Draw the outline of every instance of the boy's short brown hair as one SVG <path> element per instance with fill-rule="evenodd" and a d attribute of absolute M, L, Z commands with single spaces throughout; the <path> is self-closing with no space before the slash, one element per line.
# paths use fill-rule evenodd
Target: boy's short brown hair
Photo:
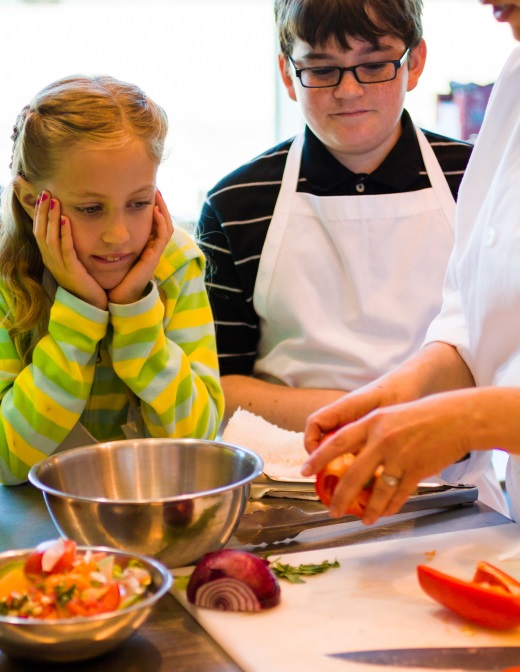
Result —
<path fill-rule="evenodd" d="M 286 56 L 291 55 L 295 38 L 299 39 L 314 47 L 324 44 L 332 37 L 343 50 L 350 50 L 349 38 L 363 40 L 377 46 L 381 37 L 388 35 L 401 39 L 407 47 L 416 47 L 422 38 L 422 0 L 275 0 L 275 15 L 281 52 Z"/>

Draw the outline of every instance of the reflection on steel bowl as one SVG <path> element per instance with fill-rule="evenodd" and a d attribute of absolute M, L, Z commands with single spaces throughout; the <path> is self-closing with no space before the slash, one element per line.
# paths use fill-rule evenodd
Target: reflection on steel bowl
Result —
<path fill-rule="evenodd" d="M 251 482 L 261 475 L 263 466 L 261 458 L 249 449 L 215 441 L 190 439 L 138 439 L 103 443 L 74 449 L 53 455 L 33 467 L 29 474 L 29 481 L 42 491 L 52 519 L 62 535 L 84 545 L 104 545 L 154 556 L 171 568 L 191 564 L 208 552 L 217 550 L 226 544 L 237 526 L 249 497 Z"/>
<path fill-rule="evenodd" d="M 171 588 L 172 578 L 166 567 L 154 559 L 105 547 L 89 547 L 94 551 L 104 551 L 115 556 L 115 562 L 123 568 L 131 561 L 136 559 L 150 573 L 152 580 L 145 597 L 126 608 L 86 617 L 79 617 L 51 620 L 40 620 L 36 618 L 17 618 L 6 616 L 0 616 L 0 650 L 10 656 L 41 662 L 67 662 L 83 660 L 98 656 L 110 651 L 132 635 L 148 617 L 154 605 Z M 0 575 L 4 566 L 19 561 L 24 561 L 35 549 L 25 549 L 0 553 Z M 78 551 L 87 551 L 87 547 L 78 547 Z"/>

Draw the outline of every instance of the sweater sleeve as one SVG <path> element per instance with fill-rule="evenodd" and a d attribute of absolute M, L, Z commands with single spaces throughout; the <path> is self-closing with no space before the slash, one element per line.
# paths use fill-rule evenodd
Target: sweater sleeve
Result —
<path fill-rule="evenodd" d="M 0 482 L 12 486 L 26 481 L 29 468 L 52 453 L 67 436 L 82 414 L 90 394 L 99 344 L 106 332 L 109 312 L 100 310 L 82 301 L 59 287 L 51 309 L 48 331 L 35 346 L 30 364 L 24 367 L 6 328 L 8 306 L 4 296 L 0 295 L 0 428 Z"/>
<path fill-rule="evenodd" d="M 164 258 L 156 271 L 157 283 L 151 283 L 150 291 L 138 303 L 127 305 L 110 304 L 109 309 L 113 335 L 109 348 L 115 372 L 134 394 L 138 397 L 147 433 L 154 437 L 182 437 L 215 438 L 224 410 L 223 394 L 220 386 L 213 319 L 203 279 L 204 260 L 195 244 L 177 234 L 176 249 Z"/>

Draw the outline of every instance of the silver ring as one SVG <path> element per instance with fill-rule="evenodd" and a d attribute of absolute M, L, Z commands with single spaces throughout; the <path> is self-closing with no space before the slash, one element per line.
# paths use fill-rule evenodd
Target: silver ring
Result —
<path fill-rule="evenodd" d="M 386 485 L 393 488 L 398 486 L 401 480 L 400 478 L 385 473 L 381 473 L 381 478 Z"/>

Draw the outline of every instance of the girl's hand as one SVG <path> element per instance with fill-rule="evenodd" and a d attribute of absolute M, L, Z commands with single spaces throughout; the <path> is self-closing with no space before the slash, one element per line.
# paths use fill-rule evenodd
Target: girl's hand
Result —
<path fill-rule="evenodd" d="M 141 299 L 147 285 L 153 276 L 162 254 L 173 233 L 174 227 L 163 197 L 157 189 L 153 217 L 153 223 L 151 235 L 138 260 L 119 284 L 108 292 L 108 297 L 111 303 L 126 304 L 133 303 Z"/>
<path fill-rule="evenodd" d="M 61 215 L 61 205 L 58 199 L 52 197 L 49 191 L 43 191 L 36 203 L 33 225 L 33 231 L 45 265 L 60 286 L 84 301 L 106 311 L 108 304 L 107 294 L 88 272 L 78 258 L 75 251 L 70 220 L 66 217 Z"/>

